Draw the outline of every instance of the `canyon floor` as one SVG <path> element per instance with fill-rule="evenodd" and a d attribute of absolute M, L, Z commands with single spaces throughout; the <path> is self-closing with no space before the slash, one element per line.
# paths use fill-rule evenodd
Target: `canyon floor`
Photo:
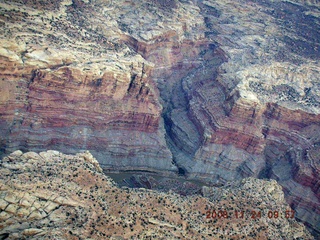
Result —
<path fill-rule="evenodd" d="M 296 219 L 302 222 L 317 239 L 320 235 L 320 7 L 319 0 L 141 0 L 31 0 L 0 0 L 0 158 L 18 150 L 25 152 L 46 152 L 49 148 L 65 154 L 74 154 L 88 150 L 96 158 L 104 172 L 143 172 L 165 177 L 181 175 L 188 180 L 184 183 L 168 179 L 159 180 L 137 176 L 127 185 L 140 185 L 146 188 L 152 184 L 166 190 L 161 194 L 167 194 L 169 185 L 176 194 L 188 195 L 194 186 L 189 181 L 199 181 L 211 186 L 222 187 L 231 182 L 240 182 L 244 179 L 260 182 L 252 179 L 273 179 L 282 187 L 286 201 L 295 212 Z M 184 186 L 187 191 L 180 191 Z M 195 194 L 199 189 L 195 186 Z"/>

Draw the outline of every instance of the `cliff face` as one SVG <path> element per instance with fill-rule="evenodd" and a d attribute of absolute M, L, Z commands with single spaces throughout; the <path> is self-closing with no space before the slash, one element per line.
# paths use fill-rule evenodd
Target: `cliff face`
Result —
<path fill-rule="evenodd" d="M 117 14 L 106 7 L 102 8 L 80 2 L 62 2 L 56 5 L 47 5 L 48 9 L 42 10 L 40 5 L 10 4 L 3 3 L 3 15 L 5 27 L 3 31 L 2 52 L 1 113 L 1 140 L 3 149 L 10 150 L 20 146 L 24 149 L 46 149 L 53 147 L 65 152 L 73 152 L 83 149 L 90 149 L 98 158 L 103 166 L 124 169 L 136 168 L 172 171 L 176 169 L 171 163 L 171 154 L 166 145 L 164 137 L 164 130 L 161 118 L 161 107 L 155 82 L 149 78 L 153 65 L 121 42 L 122 34 L 115 19 L 111 19 L 107 12 Z M 16 33 L 10 31 L 16 27 Z M 99 11 L 95 14 L 96 7 Z"/>
<path fill-rule="evenodd" d="M 250 178 L 231 183 L 229 187 L 217 188 L 204 187 L 205 197 L 197 195 L 185 197 L 172 193 L 164 193 L 143 189 L 118 188 L 111 179 L 104 175 L 96 159 L 88 152 L 75 155 L 65 155 L 55 151 L 48 151 L 38 153 L 16 151 L 0 161 L 0 237 L 4 239 L 89 239 L 144 239 L 148 238 L 165 239 L 191 239 L 212 238 L 216 239 L 230 237 L 252 239 L 279 239 L 283 238 L 298 239 L 313 239 L 303 224 L 298 222 L 290 216 L 285 217 L 285 211 L 292 213 L 291 209 L 285 201 L 281 187 L 274 181 L 267 181 Z M 215 215 L 207 212 L 222 210 L 230 214 L 227 218 L 211 217 Z M 276 218 L 268 218 L 268 211 L 277 211 L 281 214 Z M 261 216 L 256 219 L 251 218 L 251 211 L 261 212 Z M 235 210 L 244 213 L 242 218 L 237 218 L 233 215 Z M 228 203 L 226 208 L 226 197 L 230 198 Z"/>
<path fill-rule="evenodd" d="M 319 163 L 320 159 L 320 87 L 319 82 L 320 28 L 318 23 L 320 8 L 316 1 L 253 1 L 247 2 L 226 0 L 212 1 L 79 1 L 50 1 L 43 5 L 41 1 L 17 1 L 0 2 L 1 9 L 0 88 L 0 142 L 2 152 L 11 152 L 16 149 L 40 151 L 53 148 L 68 153 L 89 149 L 104 169 L 123 170 L 143 170 L 186 173 L 190 178 L 202 178 L 217 184 L 221 184 L 246 177 L 274 178 L 283 186 L 288 202 L 296 209 L 298 217 L 319 233 L 320 211 Z"/>

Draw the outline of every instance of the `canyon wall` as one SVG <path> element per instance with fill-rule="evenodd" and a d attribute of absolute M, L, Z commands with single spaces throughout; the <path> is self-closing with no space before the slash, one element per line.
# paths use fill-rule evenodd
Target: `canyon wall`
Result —
<path fill-rule="evenodd" d="M 80 2 L 63 2 L 56 7 L 52 6 L 42 14 L 41 6 L 33 5 L 29 6 L 21 3 L 15 5 L 3 4 L 7 9 L 11 7 L 21 10 L 16 14 L 9 12 L 3 34 L 7 38 L 2 43 L 1 70 L 1 145 L 3 150 L 10 151 L 16 148 L 41 150 L 52 148 L 67 152 L 90 149 L 97 157 L 104 168 L 123 169 L 158 170 L 175 171 L 176 167 L 171 164 L 171 153 L 168 149 L 164 137 L 165 133 L 161 116 L 162 107 L 159 101 L 159 94 L 154 81 L 150 77 L 153 64 L 144 59 L 125 45 L 120 43 L 123 34 L 118 28 L 112 27 L 117 21 L 108 21 L 108 16 L 103 16 L 104 10 L 94 15 L 93 6 Z M 18 27 L 16 35 L 11 36 L 11 28 Z M 90 22 L 90 26 L 82 27 L 86 18 Z M 118 38 L 111 42 L 108 36 Z"/>
<path fill-rule="evenodd" d="M 319 234 L 320 210 L 320 102 L 319 67 L 320 49 L 319 4 L 312 1 L 252 1 L 248 2 L 227 0 L 211 1 L 109 1 L 103 0 L 89 1 L 71 0 L 46 2 L 17 0 L 0 2 L 1 45 L 0 52 L 0 148 L 3 153 L 9 153 L 17 149 L 41 151 L 48 149 L 54 149 L 67 153 L 74 153 L 81 150 L 90 150 L 105 170 L 139 170 L 168 173 L 179 172 L 191 178 L 202 179 L 218 185 L 247 177 L 270 178 L 276 179 L 283 187 L 287 200 L 297 212 L 297 217 L 306 223 L 315 234 Z"/>

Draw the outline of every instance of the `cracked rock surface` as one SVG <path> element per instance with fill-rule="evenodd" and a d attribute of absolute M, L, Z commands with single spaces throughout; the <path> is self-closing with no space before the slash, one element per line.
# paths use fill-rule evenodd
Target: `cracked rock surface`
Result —
<path fill-rule="evenodd" d="M 203 196 L 197 195 L 184 197 L 172 192 L 166 193 L 143 189 L 118 188 L 112 180 L 104 175 L 96 159 L 88 152 L 71 155 L 66 155 L 56 151 L 48 151 L 38 153 L 16 151 L 0 160 L 0 237 L 7 239 L 148 239 L 152 238 L 161 239 L 243 239 L 313 239 L 303 224 L 298 222 L 293 218 L 287 218 L 283 215 L 273 219 L 267 217 L 267 211 L 293 211 L 284 200 L 284 195 L 280 186 L 274 181 L 268 181 L 249 178 L 235 182 L 223 187 L 203 187 Z M 230 214 L 228 218 L 206 218 L 208 211 L 226 211 Z M 233 211 L 242 211 L 246 213 L 243 218 L 234 218 Z M 261 217 L 255 219 L 251 218 L 252 211 L 261 211 Z"/>

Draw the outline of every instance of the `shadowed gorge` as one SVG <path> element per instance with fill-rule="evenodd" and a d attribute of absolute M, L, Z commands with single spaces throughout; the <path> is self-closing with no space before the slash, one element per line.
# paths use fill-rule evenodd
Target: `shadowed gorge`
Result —
<path fill-rule="evenodd" d="M 319 237 L 320 207 L 320 69 L 319 65 L 320 53 L 320 4 L 316 1 L 295 0 L 291 1 L 271 0 L 238 1 L 224 0 L 192 1 L 172 0 L 150 1 L 66 0 L 45 2 L 41 1 L 0 1 L 0 150 L 3 157 L 17 150 L 41 152 L 53 149 L 69 155 L 89 150 L 105 172 L 143 171 L 168 177 L 179 175 L 189 180 L 199 180 L 211 185 L 220 186 L 249 177 L 274 179 L 282 186 L 286 200 L 296 212 L 296 218 L 304 223 L 315 237 Z"/>

